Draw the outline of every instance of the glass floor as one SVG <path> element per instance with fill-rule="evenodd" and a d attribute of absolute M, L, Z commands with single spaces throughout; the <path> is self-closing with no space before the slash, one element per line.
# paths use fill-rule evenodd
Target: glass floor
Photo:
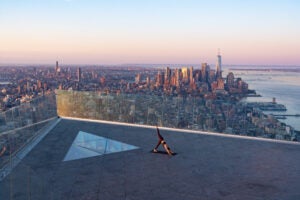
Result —
<path fill-rule="evenodd" d="M 103 137 L 81 131 L 79 131 L 78 135 L 77 135 L 67 153 L 63 161 L 66 161 L 86 158 L 90 157 L 99 156 L 106 154 L 114 153 L 119 152 L 137 149 L 140 147 L 138 147 L 121 142 Z"/>

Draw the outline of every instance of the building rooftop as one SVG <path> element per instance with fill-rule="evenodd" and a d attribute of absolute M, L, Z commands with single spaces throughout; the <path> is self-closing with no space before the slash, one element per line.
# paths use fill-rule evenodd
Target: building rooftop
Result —
<path fill-rule="evenodd" d="M 160 128 L 161 133 L 170 147 L 177 155 L 173 156 L 151 152 L 157 142 L 156 128 L 151 127 L 71 119 L 60 118 L 56 126 L 27 154 L 4 180 L 0 182 L 0 199 L 105 199 L 124 199 L 128 200 L 137 199 L 242 199 L 300 199 L 300 161 L 299 157 L 300 149 L 299 143 L 285 142 L 263 139 L 191 131 Z M 76 148 L 80 155 L 76 157 Z"/>

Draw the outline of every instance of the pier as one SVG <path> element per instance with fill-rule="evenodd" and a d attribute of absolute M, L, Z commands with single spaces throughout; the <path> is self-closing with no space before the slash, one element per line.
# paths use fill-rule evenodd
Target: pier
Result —
<path fill-rule="evenodd" d="M 273 116 L 278 117 L 300 117 L 300 114 L 272 114 Z"/>
<path fill-rule="evenodd" d="M 247 104 L 248 106 L 258 108 L 263 111 L 287 111 L 286 107 L 282 104 L 278 104 L 275 102 L 248 102 Z"/>

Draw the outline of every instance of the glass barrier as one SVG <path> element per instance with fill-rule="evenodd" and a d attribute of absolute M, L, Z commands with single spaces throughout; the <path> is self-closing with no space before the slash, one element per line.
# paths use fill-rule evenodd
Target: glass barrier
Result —
<path fill-rule="evenodd" d="M 104 92 L 72 91 L 60 90 L 56 90 L 57 98 L 57 111 L 59 116 L 112 121 L 137 124 L 154 125 L 173 128 L 178 128 L 211 132 L 252 136 L 285 140 L 296 140 L 297 136 L 296 131 L 291 127 L 279 121 L 271 115 L 267 115 L 260 111 L 248 106 L 244 102 L 231 101 L 227 101 L 220 99 L 215 100 L 206 98 L 188 96 L 184 97 L 180 96 L 164 96 L 141 94 L 108 94 Z"/>
<path fill-rule="evenodd" d="M 40 134 L 42 129 L 52 123 L 57 116 L 56 101 L 55 94 L 54 93 L 39 97 L 27 103 L 24 103 L 19 106 L 11 108 L 11 109 L 4 112 L 0 113 L 0 181 L 5 175 L 7 170 L 11 170 L 10 164 L 20 151 L 24 149 L 27 145 L 31 141 Z"/>
<path fill-rule="evenodd" d="M 29 126 L 36 123 L 43 121 L 52 117 L 57 116 L 56 107 L 56 103 L 55 94 L 51 94 L 47 95 L 36 98 L 31 101 L 12 108 L 4 112 L 0 113 L 0 129 L 1 133 L 18 128 Z"/>

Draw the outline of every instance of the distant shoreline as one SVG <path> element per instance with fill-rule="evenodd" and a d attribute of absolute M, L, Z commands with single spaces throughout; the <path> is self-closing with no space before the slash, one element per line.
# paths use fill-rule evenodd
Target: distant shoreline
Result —
<path fill-rule="evenodd" d="M 236 71 L 267 71 L 265 72 L 271 71 L 286 72 L 300 72 L 300 67 L 296 67 L 298 68 L 229 68 L 229 70 Z"/>

